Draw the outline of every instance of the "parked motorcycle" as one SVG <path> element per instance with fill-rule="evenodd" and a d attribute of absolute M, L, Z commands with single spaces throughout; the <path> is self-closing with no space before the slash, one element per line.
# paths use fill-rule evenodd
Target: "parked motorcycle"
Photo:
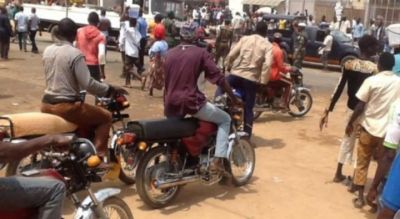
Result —
<path fill-rule="evenodd" d="M 111 112 L 113 121 L 112 134 L 112 140 L 108 148 L 108 154 L 106 162 L 110 164 L 110 168 L 104 171 L 104 178 L 112 180 L 118 178 L 126 184 L 135 184 L 135 169 L 131 167 L 133 159 L 128 149 L 123 145 L 117 139 L 121 138 L 121 134 L 116 126 L 120 123 L 123 129 L 127 126 L 125 120 L 130 116 L 121 112 L 130 106 L 125 96 L 121 95 L 117 95 L 110 98 L 97 98 L 97 104 Z M 80 137 L 91 139 L 93 136 L 92 130 L 82 130 L 77 129 L 76 125 L 72 124 L 57 116 L 41 113 L 23 113 L 19 114 L 7 115 L 0 118 L 0 126 L 8 130 L 8 136 L 5 140 L 13 142 L 18 142 L 25 141 L 32 137 L 48 134 L 61 133 L 75 133 Z M 6 169 L 6 175 L 11 176 L 33 168 L 45 168 L 49 166 L 49 160 L 44 151 L 41 151 L 21 160 L 17 160 L 9 163 Z M 84 101 L 84 92 L 82 96 L 82 101 Z"/>
<path fill-rule="evenodd" d="M 96 167 L 101 163 L 100 159 L 96 154 L 96 150 L 93 144 L 88 139 L 77 139 L 72 144 L 68 152 L 63 152 L 51 151 L 45 152 L 51 164 L 51 169 L 31 169 L 20 173 L 27 177 L 35 177 L 44 176 L 53 178 L 64 182 L 67 190 L 67 195 L 72 201 L 76 209 L 74 219 L 106 219 L 110 218 L 133 219 L 131 211 L 128 205 L 121 199 L 116 196 L 122 190 L 115 188 L 104 188 L 94 193 L 90 187 L 92 182 L 101 182 L 101 178 Z M 35 217 L 38 213 L 38 209 L 19 209 L 15 211 L 0 211 L 0 218 L 26 219 Z M 77 192 L 85 191 L 89 194 L 82 202 L 78 196 Z"/>
<path fill-rule="evenodd" d="M 290 74 L 291 90 L 288 106 L 289 106 L 289 114 L 294 117 L 302 117 L 306 115 L 311 109 L 313 103 L 313 99 L 311 95 L 310 90 L 303 85 L 303 74 L 298 69 Z M 277 112 L 281 110 L 279 104 L 281 100 L 282 91 L 276 91 L 271 87 L 267 84 L 268 85 L 260 85 L 257 90 L 256 103 L 254 109 L 254 120 L 258 119 L 264 112 Z"/>
<path fill-rule="evenodd" d="M 217 127 L 215 124 L 191 118 L 181 119 L 169 119 L 129 122 L 127 128 L 131 133 L 135 133 L 136 146 L 146 152 L 141 159 L 137 168 L 136 188 L 141 199 L 149 206 L 153 208 L 161 208 L 169 204 L 177 195 L 181 187 L 186 184 L 196 182 L 201 182 L 206 185 L 212 185 L 230 178 L 232 182 L 235 186 L 241 186 L 247 184 L 251 178 L 255 167 L 255 154 L 254 149 L 246 138 L 247 134 L 238 130 L 242 125 L 242 111 L 230 106 L 227 96 L 223 94 L 215 104 L 220 108 L 224 110 L 231 115 L 232 121 L 229 139 L 228 159 L 224 163 L 225 171 L 222 173 L 217 173 L 211 172 L 209 168 L 214 156 Z"/>

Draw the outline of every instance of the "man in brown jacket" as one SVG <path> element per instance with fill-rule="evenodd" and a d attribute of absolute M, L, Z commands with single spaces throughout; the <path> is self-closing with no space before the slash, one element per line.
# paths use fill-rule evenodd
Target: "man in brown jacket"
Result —
<path fill-rule="evenodd" d="M 272 60 L 272 45 L 266 37 L 268 28 L 266 22 L 259 22 L 256 27 L 256 34 L 243 37 L 241 39 L 229 53 L 225 65 L 230 74 L 227 79 L 232 88 L 241 94 L 242 98 L 245 103 L 244 112 L 244 120 L 245 124 L 244 131 L 251 136 L 252 134 L 253 114 L 253 110 L 255 103 L 257 83 L 261 82 L 265 84 L 268 82 L 268 76 Z M 222 90 L 218 88 L 216 96 L 222 95 Z M 238 62 L 233 62 L 239 58 Z"/>

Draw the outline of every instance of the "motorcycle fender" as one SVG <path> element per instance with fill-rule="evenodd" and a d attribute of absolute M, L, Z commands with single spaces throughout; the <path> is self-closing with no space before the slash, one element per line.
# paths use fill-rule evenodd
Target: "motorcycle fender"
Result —
<path fill-rule="evenodd" d="M 92 216 L 93 212 L 92 212 L 91 208 L 87 207 L 86 209 L 86 206 L 90 206 L 92 203 L 92 201 L 90 197 L 88 195 L 81 204 L 82 205 L 78 208 L 74 217 L 74 219 L 89 219 L 93 218 Z M 120 191 L 122 190 L 115 188 L 107 188 L 99 190 L 95 194 L 95 196 L 99 203 L 105 202 L 104 201 L 108 198 L 117 195 L 122 192 Z M 85 206 L 85 208 L 83 207 L 81 206 Z"/>
<path fill-rule="evenodd" d="M 299 92 L 304 91 L 311 92 L 311 89 L 304 87 L 298 87 L 297 89 Z"/>
<path fill-rule="evenodd" d="M 236 133 L 239 138 L 250 136 L 248 135 L 249 134 L 243 131 L 239 131 L 235 133 L 233 133 L 231 134 L 228 139 L 229 139 L 228 152 L 228 156 L 230 155 L 235 142 L 236 137 Z"/>

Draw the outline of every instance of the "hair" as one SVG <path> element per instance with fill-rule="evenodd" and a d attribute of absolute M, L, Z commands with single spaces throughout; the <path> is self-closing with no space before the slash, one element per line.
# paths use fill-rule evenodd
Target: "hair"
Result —
<path fill-rule="evenodd" d="M 64 18 L 59 22 L 58 27 L 55 31 L 55 36 L 60 39 L 64 39 L 67 40 L 72 41 L 75 39 L 77 32 L 77 26 L 75 22 L 69 18 Z"/>
<path fill-rule="evenodd" d="M 131 27 L 136 27 L 137 23 L 137 19 L 135 18 L 129 18 L 129 23 Z"/>
<path fill-rule="evenodd" d="M 31 10 L 32 13 L 36 13 L 36 8 L 33 7 Z"/>
<path fill-rule="evenodd" d="M 156 14 L 154 18 L 155 23 L 161 23 L 162 19 L 163 21 L 163 16 L 160 14 Z"/>
<path fill-rule="evenodd" d="M 268 26 L 266 22 L 264 21 L 260 21 L 262 22 L 258 22 L 256 26 L 256 33 L 262 36 L 266 36 L 267 34 Z"/>
<path fill-rule="evenodd" d="M 225 25 L 231 25 L 231 23 L 232 23 L 230 19 L 225 19 L 224 22 Z"/>
<path fill-rule="evenodd" d="M 378 63 L 378 67 L 380 71 L 385 71 L 392 70 L 394 65 L 395 65 L 395 60 L 394 55 L 388 52 L 385 52 L 380 55 Z"/>
<path fill-rule="evenodd" d="M 324 14 L 321 19 L 321 21 L 325 21 L 324 22 L 326 21 L 326 16 Z"/>
<path fill-rule="evenodd" d="M 93 12 L 89 13 L 88 19 L 88 23 L 92 25 L 96 25 L 97 26 L 100 21 L 99 16 L 96 12 Z"/>
<path fill-rule="evenodd" d="M 19 11 L 24 11 L 24 7 L 23 6 L 19 6 Z"/>
<path fill-rule="evenodd" d="M 370 35 L 364 35 L 363 38 L 362 36 L 358 42 L 358 43 L 361 53 L 362 53 L 368 56 L 372 56 L 376 53 L 378 45 L 379 45 L 378 40 L 374 37 Z"/>
<path fill-rule="evenodd" d="M 106 15 L 106 9 L 102 8 L 104 9 L 101 9 L 101 15 L 104 16 Z"/>
<path fill-rule="evenodd" d="M 167 14 L 168 18 L 170 19 L 174 19 L 175 17 L 175 13 L 173 11 L 169 11 Z"/>

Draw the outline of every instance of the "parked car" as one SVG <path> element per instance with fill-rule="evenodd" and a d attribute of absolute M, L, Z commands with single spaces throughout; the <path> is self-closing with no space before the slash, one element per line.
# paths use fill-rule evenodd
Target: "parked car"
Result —
<path fill-rule="evenodd" d="M 345 61 L 359 56 L 360 53 L 357 45 L 354 45 L 352 39 L 343 33 L 337 30 L 331 31 L 333 38 L 333 43 L 331 52 L 328 57 L 328 63 L 335 65 L 340 65 L 345 62 Z M 293 21 L 297 20 L 300 22 L 304 22 L 304 17 L 300 16 L 292 16 L 270 15 L 266 15 L 262 18 L 268 22 L 273 20 L 277 22 L 282 19 L 286 19 L 286 29 L 273 29 L 268 30 L 268 36 L 271 41 L 273 36 L 274 32 L 279 32 L 282 34 L 284 43 L 281 45 L 287 53 L 290 60 L 294 50 L 293 45 L 293 29 L 291 25 Z M 318 53 L 319 48 L 323 45 L 323 41 L 326 35 L 325 30 L 320 28 L 316 26 L 307 26 L 305 30 L 308 39 L 306 49 L 306 54 L 304 60 L 309 62 L 313 62 L 315 63 L 320 62 L 320 56 Z"/>

